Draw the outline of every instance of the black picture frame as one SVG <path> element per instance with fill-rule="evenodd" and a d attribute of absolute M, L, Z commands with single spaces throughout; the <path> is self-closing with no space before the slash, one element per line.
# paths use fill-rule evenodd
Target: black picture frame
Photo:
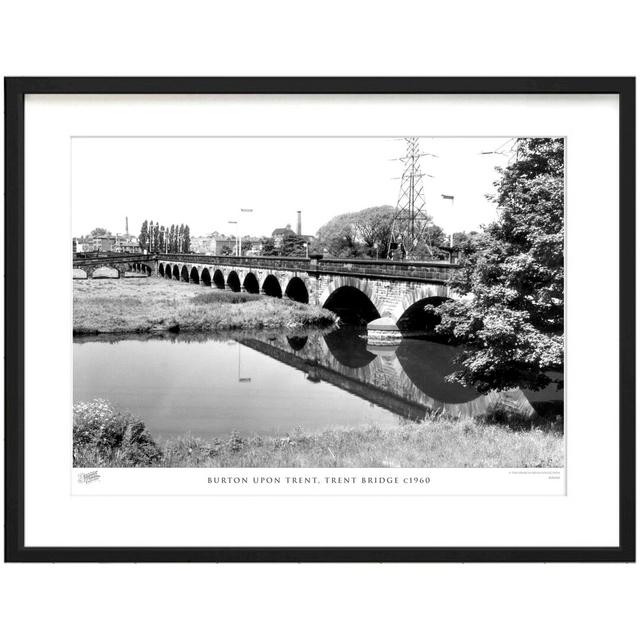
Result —
<path fill-rule="evenodd" d="M 635 562 L 635 137 L 635 78 L 625 77 L 314 77 L 221 77 L 217 78 L 165 77 L 26 77 L 5 79 L 5 561 L 12 562 Z M 26 547 L 24 539 L 25 496 L 24 491 L 24 241 L 24 101 L 26 94 L 232 94 L 615 94 L 619 96 L 620 284 L 619 497 L 619 545 L 614 547 L 230 547 Z"/>

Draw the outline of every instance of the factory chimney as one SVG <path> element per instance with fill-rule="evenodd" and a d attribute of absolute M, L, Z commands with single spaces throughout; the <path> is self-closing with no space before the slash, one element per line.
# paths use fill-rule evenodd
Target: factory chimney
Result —
<path fill-rule="evenodd" d="M 297 211 L 297 235 L 302 235 L 301 232 L 301 211 Z"/>
<path fill-rule="evenodd" d="M 125 233 L 128 237 L 129 234 L 128 223 L 128 217 L 129 216 L 125 217 Z"/>

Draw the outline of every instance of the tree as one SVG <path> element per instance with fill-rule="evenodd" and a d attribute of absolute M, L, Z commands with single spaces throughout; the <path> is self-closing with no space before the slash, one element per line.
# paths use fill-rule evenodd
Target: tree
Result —
<path fill-rule="evenodd" d="M 563 139 L 519 139 L 516 161 L 501 171 L 500 179 L 494 184 L 498 193 L 492 198 L 498 209 L 498 222 L 488 226 L 483 236 L 464 245 L 461 260 L 462 267 L 451 286 L 467 298 L 446 302 L 437 308 L 442 320 L 437 330 L 465 344 L 458 369 L 451 378 L 484 392 L 517 387 L 541 389 L 551 381 L 549 372 L 563 369 L 564 305 L 564 144 Z"/>
<path fill-rule="evenodd" d="M 364 209 L 360 211 L 336 216 L 318 230 L 317 246 L 335 257 L 366 257 L 387 259 L 392 236 L 394 219 L 396 214 L 396 208 L 388 204 Z M 439 252 L 437 247 L 447 241 L 443 230 L 435 224 L 430 224 L 427 229 L 425 239 L 415 247 L 406 247 L 413 258 L 422 259 L 434 258 Z"/>
<path fill-rule="evenodd" d="M 154 251 L 155 251 L 154 244 L 154 224 L 152 219 L 149 223 L 148 230 L 149 239 L 148 240 L 148 249 L 150 253 Z"/>
<path fill-rule="evenodd" d="M 152 251 L 156 252 L 159 248 L 160 244 L 160 227 L 157 222 L 149 228 L 149 233 L 151 237 L 151 241 Z"/>
<path fill-rule="evenodd" d="M 480 239 L 481 232 L 475 231 L 467 232 L 463 231 L 461 232 L 454 232 L 452 237 L 454 247 L 461 247 L 467 244 L 467 243 L 476 241 Z"/>
<path fill-rule="evenodd" d="M 274 256 L 279 254 L 275 246 L 275 243 L 272 237 L 263 238 L 262 245 L 261 255 L 268 256 Z"/>
<path fill-rule="evenodd" d="M 105 228 L 96 228 L 90 232 L 90 236 L 93 238 L 100 236 L 111 236 L 112 234 Z"/>
<path fill-rule="evenodd" d="M 188 225 L 184 225 L 183 240 L 183 252 L 185 253 L 189 253 L 190 251 L 190 230 Z"/>
<path fill-rule="evenodd" d="M 183 251 L 184 226 L 182 223 L 178 229 L 177 227 L 177 251 L 180 253 L 184 252 Z"/>
<path fill-rule="evenodd" d="M 147 249 L 148 241 L 148 222 L 145 218 L 145 220 L 142 224 L 138 240 L 140 248 L 144 250 Z"/>
<path fill-rule="evenodd" d="M 395 214 L 395 208 L 387 205 L 365 209 L 353 215 L 352 220 L 353 229 L 355 233 L 356 240 L 363 243 L 364 247 L 364 253 L 370 257 L 386 258 L 391 238 L 392 227 Z"/>
<path fill-rule="evenodd" d="M 159 236 L 159 251 L 161 252 L 165 252 L 166 248 L 166 231 L 164 225 L 160 225 Z"/>
<path fill-rule="evenodd" d="M 283 239 L 280 254 L 284 256 L 305 256 L 306 252 L 305 246 L 306 242 L 305 238 L 296 234 L 286 235 Z"/>
<path fill-rule="evenodd" d="M 172 253 L 176 252 L 175 243 L 175 226 L 176 225 L 172 224 L 169 231 L 169 252 Z"/>
<path fill-rule="evenodd" d="M 176 224 L 174 228 L 174 252 L 178 252 L 179 250 L 179 225 Z"/>
<path fill-rule="evenodd" d="M 373 207 L 356 212 L 343 214 L 334 217 L 319 229 L 317 233 L 317 242 L 324 252 L 336 257 L 361 257 L 376 255 L 375 245 L 377 241 L 381 257 L 386 257 L 391 222 L 395 211 L 393 207 L 387 205 L 379 207 Z"/>
<path fill-rule="evenodd" d="M 422 260 L 432 260 L 442 256 L 442 252 L 439 247 L 447 244 L 447 238 L 442 228 L 438 225 L 434 224 L 429 224 L 425 230 L 424 239 L 418 242 L 418 244 L 410 251 L 411 259 Z"/>

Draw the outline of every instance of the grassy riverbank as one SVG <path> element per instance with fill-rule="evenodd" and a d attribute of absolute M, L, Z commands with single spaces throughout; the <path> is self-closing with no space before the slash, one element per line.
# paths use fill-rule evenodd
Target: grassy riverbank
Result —
<path fill-rule="evenodd" d="M 297 303 L 287 299 L 281 299 L 244 293 L 237 293 L 200 287 L 191 284 L 154 278 L 129 278 L 116 280 L 74 280 L 73 329 L 74 335 L 134 333 L 154 333 L 166 331 L 181 332 L 209 332 L 232 329 L 255 329 L 284 327 L 329 326 L 335 322 L 335 316 L 330 312 L 315 306 Z"/>
<path fill-rule="evenodd" d="M 515 428 L 473 419 L 453 419 L 440 417 L 394 429 L 384 430 L 373 427 L 362 429 L 336 429 L 311 434 L 296 430 L 285 436 L 242 436 L 237 434 L 208 441 L 186 435 L 159 445 L 155 443 L 142 423 L 134 417 L 118 411 L 105 401 L 97 400 L 89 403 L 75 403 L 74 408 L 74 466 L 87 468 L 140 466 L 169 467 L 414 467 L 423 468 L 454 467 L 563 467 L 563 433 L 558 430 L 543 430 L 524 423 Z"/>

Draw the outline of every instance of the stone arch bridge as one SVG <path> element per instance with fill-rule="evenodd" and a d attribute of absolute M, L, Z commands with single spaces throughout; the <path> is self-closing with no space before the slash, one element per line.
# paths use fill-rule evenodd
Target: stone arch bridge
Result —
<path fill-rule="evenodd" d="M 455 297 L 450 288 L 449 281 L 457 265 L 445 262 L 388 261 L 384 260 L 324 259 L 316 255 L 309 258 L 229 256 L 210 256 L 195 254 L 111 254 L 111 255 L 75 258 L 73 262 L 74 274 L 81 269 L 90 277 L 100 267 L 109 267 L 118 271 L 118 277 L 135 272 L 207 287 L 289 298 L 300 302 L 324 306 L 334 311 L 344 319 L 368 323 L 369 331 L 389 337 L 407 324 L 415 311 L 419 312 L 427 304 L 437 304 L 445 299 Z"/>

